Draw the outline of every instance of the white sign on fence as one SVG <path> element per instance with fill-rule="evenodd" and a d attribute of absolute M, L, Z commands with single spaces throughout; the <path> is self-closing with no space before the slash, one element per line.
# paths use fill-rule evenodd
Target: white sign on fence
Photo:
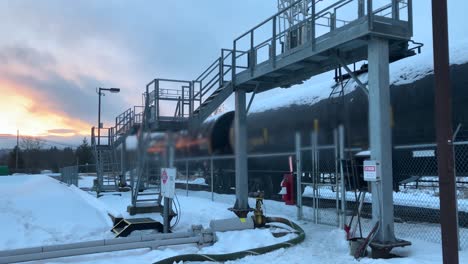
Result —
<path fill-rule="evenodd" d="M 379 162 L 378 162 L 374 160 L 366 160 L 365 159 L 363 168 L 364 180 L 367 181 L 379 181 L 380 179 L 380 169 Z"/>
<path fill-rule="evenodd" d="M 164 197 L 173 199 L 175 194 L 175 189 L 176 169 L 174 168 L 161 168 L 161 195 Z"/>

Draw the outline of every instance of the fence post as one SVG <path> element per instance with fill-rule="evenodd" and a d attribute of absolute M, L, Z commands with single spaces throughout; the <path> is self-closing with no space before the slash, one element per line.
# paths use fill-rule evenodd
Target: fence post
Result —
<path fill-rule="evenodd" d="M 189 177 L 189 173 L 188 160 L 186 160 L 186 168 L 185 166 L 186 172 L 186 195 L 188 198 L 188 193 Z"/>
<path fill-rule="evenodd" d="M 341 191 L 341 208 L 342 218 L 341 222 L 342 222 L 340 226 L 344 229 L 344 228 L 346 224 L 346 196 L 345 179 L 343 167 L 343 165 L 341 162 L 340 167 L 340 171 Z M 344 126 L 340 125 L 338 129 L 339 139 L 339 155 L 340 159 L 344 159 L 344 146 L 345 142 L 344 137 Z"/>
<path fill-rule="evenodd" d="M 462 124 L 460 123 L 459 123 L 453 135 L 452 140 L 452 150 L 454 159 L 454 174 L 455 180 L 454 178 L 455 184 L 455 193 L 457 193 L 456 186 L 456 179 L 457 175 L 456 164 L 457 159 L 456 158 L 456 153 L 455 149 L 456 145 L 455 144 L 456 138 L 461 128 Z M 458 200 L 456 196 L 457 201 L 456 202 L 456 208 L 455 206 L 456 213 L 457 233 L 458 246 L 458 250 L 461 251 L 460 236 L 460 225 L 458 216 L 459 214 L 458 204 Z"/>
<path fill-rule="evenodd" d="M 210 161 L 210 168 L 211 184 L 211 200 L 214 201 L 214 181 L 213 164 L 213 156 L 211 156 Z"/>
<path fill-rule="evenodd" d="M 339 154 L 340 147 L 339 149 L 338 133 L 338 129 L 336 127 L 333 132 L 334 144 L 335 167 L 335 185 L 336 193 L 335 191 L 336 197 L 336 202 L 335 200 L 336 206 L 336 223 L 339 228 L 340 226 L 340 222 L 339 203 L 339 184 L 338 177 L 340 169 L 339 170 L 341 162 L 342 164 Z"/>
<path fill-rule="evenodd" d="M 295 141 L 296 163 L 296 167 L 297 173 L 296 171 L 297 192 L 297 219 L 300 220 L 303 218 L 302 196 L 302 170 L 301 143 L 301 136 L 300 132 L 296 132 L 295 137 Z"/>

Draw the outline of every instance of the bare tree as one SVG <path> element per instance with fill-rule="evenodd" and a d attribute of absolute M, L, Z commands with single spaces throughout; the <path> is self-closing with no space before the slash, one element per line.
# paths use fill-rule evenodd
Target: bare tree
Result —
<path fill-rule="evenodd" d="M 39 138 L 33 137 L 22 137 L 21 140 L 20 146 L 22 150 L 39 150 L 43 147 L 43 143 L 42 142 Z"/>

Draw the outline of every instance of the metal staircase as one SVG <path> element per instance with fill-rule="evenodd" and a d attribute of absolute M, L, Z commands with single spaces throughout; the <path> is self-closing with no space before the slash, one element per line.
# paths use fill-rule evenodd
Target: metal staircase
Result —
<path fill-rule="evenodd" d="M 100 129 L 106 131 L 106 134 L 102 133 L 100 138 L 97 137 L 95 132 L 98 128 L 93 127 L 91 133 L 91 141 L 93 149 L 93 153 L 96 163 L 97 181 L 94 187 L 98 195 L 102 192 L 112 191 L 116 191 L 118 188 L 118 178 L 120 174 L 120 163 L 116 160 L 115 149 L 113 146 L 114 132 L 114 128 Z"/>

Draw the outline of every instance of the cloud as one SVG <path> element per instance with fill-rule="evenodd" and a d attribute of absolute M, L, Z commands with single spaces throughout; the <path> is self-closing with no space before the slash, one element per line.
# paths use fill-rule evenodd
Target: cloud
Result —
<path fill-rule="evenodd" d="M 48 133 L 57 134 L 68 134 L 72 133 L 73 134 L 77 133 L 77 131 L 73 129 L 52 129 L 47 131 Z"/>

